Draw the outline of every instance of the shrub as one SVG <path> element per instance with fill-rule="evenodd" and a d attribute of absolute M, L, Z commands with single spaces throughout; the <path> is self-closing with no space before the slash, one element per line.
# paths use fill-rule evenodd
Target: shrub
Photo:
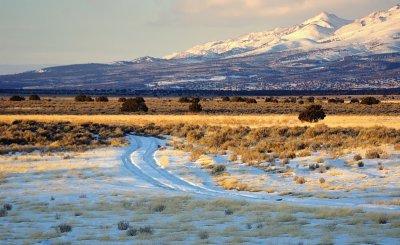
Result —
<path fill-rule="evenodd" d="M 355 98 L 352 98 L 350 101 L 350 103 L 354 104 L 355 103 L 360 103 L 359 99 Z"/>
<path fill-rule="evenodd" d="M 178 102 L 183 103 L 191 103 L 192 102 L 191 99 L 190 99 L 186 97 L 182 97 L 178 99 Z"/>
<path fill-rule="evenodd" d="M 233 214 L 233 210 L 229 209 L 227 209 L 223 212 L 225 212 L 225 215 L 232 215 Z"/>
<path fill-rule="evenodd" d="M 7 203 L 3 205 L 3 208 L 8 211 L 12 210 L 12 205 Z"/>
<path fill-rule="evenodd" d="M 209 235 L 207 231 L 200 231 L 198 235 L 201 240 L 204 240 L 209 238 Z"/>
<path fill-rule="evenodd" d="M 374 97 L 364 97 L 363 99 L 362 97 L 360 104 L 371 105 L 375 104 L 379 104 L 380 102 L 380 100 L 379 100 Z"/>
<path fill-rule="evenodd" d="M 302 104 L 300 105 L 304 104 L 304 101 L 303 100 L 299 100 L 298 103 L 298 104 Z"/>
<path fill-rule="evenodd" d="M 96 99 L 96 102 L 108 102 L 108 100 L 109 102 L 108 97 L 104 96 L 98 96 L 100 97 L 96 97 L 95 101 Z"/>
<path fill-rule="evenodd" d="M 8 100 L 13 101 L 23 101 L 26 99 L 24 97 L 16 95 L 13 96 L 9 98 L 11 99 Z"/>
<path fill-rule="evenodd" d="M 226 166 L 224 165 L 214 165 L 211 170 L 211 174 L 215 175 L 219 175 L 223 173 L 225 170 L 226 172 Z"/>
<path fill-rule="evenodd" d="M 6 209 L 2 208 L 1 210 L 0 208 L 0 217 L 4 217 L 7 216 L 8 213 Z"/>
<path fill-rule="evenodd" d="M 278 103 L 278 100 L 272 97 L 267 97 L 266 99 L 265 97 L 265 102 L 270 103 Z"/>
<path fill-rule="evenodd" d="M 193 101 L 189 106 L 189 111 L 192 112 L 201 112 L 202 110 L 202 106 L 198 103 L 200 102 Z"/>
<path fill-rule="evenodd" d="M 344 103 L 344 100 L 339 98 L 330 98 L 329 100 L 328 98 L 328 103 Z"/>
<path fill-rule="evenodd" d="M 362 160 L 362 158 L 360 154 L 355 154 L 357 155 L 354 155 L 353 159 L 354 161 L 358 161 Z"/>
<path fill-rule="evenodd" d="M 90 96 L 82 95 L 78 95 L 75 97 L 75 101 L 78 102 L 90 102 L 94 101 Z"/>
<path fill-rule="evenodd" d="M 129 222 L 127 221 L 120 221 L 120 223 L 119 221 L 117 225 L 118 229 L 119 230 L 127 230 L 129 227 Z"/>
<path fill-rule="evenodd" d="M 161 212 L 165 210 L 166 206 L 167 205 L 161 204 L 156 205 L 154 208 L 153 206 L 153 211 L 156 212 Z"/>
<path fill-rule="evenodd" d="M 121 109 L 122 112 L 147 112 L 148 110 L 148 109 L 143 98 L 141 97 L 135 97 L 137 98 L 132 98 L 128 99 L 124 102 L 123 103 Z"/>
<path fill-rule="evenodd" d="M 373 159 L 380 158 L 380 154 L 379 154 L 378 150 L 368 150 L 366 153 L 365 157 L 368 159 Z"/>
<path fill-rule="evenodd" d="M 246 103 L 253 104 L 257 103 L 256 99 L 250 98 L 246 98 L 245 101 Z"/>
<path fill-rule="evenodd" d="M 29 96 L 29 100 L 40 100 L 40 97 L 36 94 L 31 95 Z"/>
<path fill-rule="evenodd" d="M 313 97 L 307 97 L 306 100 L 308 103 L 314 103 L 315 102 L 315 98 Z"/>
<path fill-rule="evenodd" d="M 134 228 L 131 228 L 127 230 L 126 234 L 129 236 L 136 236 L 138 234 L 138 230 Z"/>
<path fill-rule="evenodd" d="M 357 163 L 358 167 L 364 167 L 364 163 L 361 161 L 360 161 Z"/>
<path fill-rule="evenodd" d="M 119 97 L 118 102 L 125 102 L 127 99 L 123 97 L 121 98 L 120 99 Z"/>
<path fill-rule="evenodd" d="M 303 184 L 306 183 L 306 179 L 302 176 L 295 176 L 294 179 L 295 182 L 299 184 Z"/>
<path fill-rule="evenodd" d="M 230 100 L 230 98 L 226 96 L 224 97 L 222 97 L 222 101 L 227 102 L 231 101 Z"/>
<path fill-rule="evenodd" d="M 303 122 L 303 121 L 310 122 L 317 122 L 324 119 L 326 115 L 321 105 L 311 105 L 307 107 L 306 110 L 300 113 L 298 119 Z"/>
<path fill-rule="evenodd" d="M 150 226 L 146 226 L 144 227 L 140 227 L 139 229 L 139 233 L 144 234 L 153 234 L 154 231 L 152 227 Z"/>
<path fill-rule="evenodd" d="M 320 178 L 319 181 L 320 185 L 321 184 L 325 183 L 325 179 L 324 178 Z"/>
<path fill-rule="evenodd" d="M 233 98 L 232 96 L 231 102 L 245 102 L 246 100 L 242 97 L 234 96 Z"/>
<path fill-rule="evenodd" d="M 71 225 L 64 223 L 62 224 L 60 224 L 56 226 L 56 231 L 60 233 L 66 233 L 71 231 L 72 229 Z"/>

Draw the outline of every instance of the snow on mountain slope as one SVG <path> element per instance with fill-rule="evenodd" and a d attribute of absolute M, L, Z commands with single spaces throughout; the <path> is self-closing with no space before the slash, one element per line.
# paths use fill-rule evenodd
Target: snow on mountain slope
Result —
<path fill-rule="evenodd" d="M 340 18 L 335 15 L 324 12 L 298 25 L 286 28 L 277 28 L 271 31 L 250 33 L 239 37 L 222 41 L 210 42 L 202 45 L 198 45 L 181 53 L 176 53 L 163 57 L 169 59 L 203 58 L 238 57 L 269 52 L 290 51 L 295 50 L 304 51 L 322 49 L 332 49 L 332 52 L 325 52 L 325 59 L 335 59 L 344 55 L 353 54 L 368 54 L 390 52 L 398 52 L 400 49 L 400 4 L 386 11 L 382 11 L 373 13 L 362 19 L 351 21 Z"/>

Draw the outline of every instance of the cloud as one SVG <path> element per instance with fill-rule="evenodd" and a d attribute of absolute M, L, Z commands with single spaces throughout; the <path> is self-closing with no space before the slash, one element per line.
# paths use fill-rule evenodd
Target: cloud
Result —
<path fill-rule="evenodd" d="M 334 1 L 326 0 L 236 0 L 176 0 L 169 18 L 166 13 L 158 22 L 163 23 L 164 21 L 173 19 L 178 22 L 186 24 L 205 25 L 241 25 L 249 24 L 255 21 L 274 21 L 285 24 L 302 19 L 311 17 L 321 11 L 336 12 L 340 16 L 342 12 L 348 15 L 358 11 L 367 11 L 378 8 L 382 5 L 393 5 L 397 2 L 393 0 L 336 0 Z"/>

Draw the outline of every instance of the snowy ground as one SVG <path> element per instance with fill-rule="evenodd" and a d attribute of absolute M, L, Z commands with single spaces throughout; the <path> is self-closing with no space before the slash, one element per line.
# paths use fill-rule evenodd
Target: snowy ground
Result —
<path fill-rule="evenodd" d="M 278 173 L 267 173 L 261 169 L 238 164 L 228 164 L 227 156 L 204 156 L 196 162 L 190 162 L 186 153 L 169 149 L 160 150 L 159 146 L 164 145 L 167 141 L 148 137 L 130 136 L 131 145 L 125 148 L 98 149 L 86 152 L 43 155 L 36 153 L 25 155 L 0 157 L 0 204 L 13 204 L 6 216 L 0 218 L 0 244 L 164 244 L 233 243 L 295 244 L 338 243 L 342 244 L 365 243 L 400 244 L 400 206 L 369 204 L 375 200 L 393 200 L 399 197 L 398 155 L 384 161 L 385 170 L 377 170 L 373 161 L 365 161 L 365 168 L 341 167 L 341 161 L 328 161 L 332 169 L 322 174 L 331 187 L 338 185 L 335 177 L 340 176 L 340 182 L 348 181 L 354 177 L 355 181 L 364 181 L 359 175 L 367 175 L 369 185 L 360 190 L 344 190 L 341 185 L 333 190 L 324 186 L 312 189 L 321 172 L 311 172 L 304 166 L 308 159 L 299 159 L 290 163 L 295 173 L 304 175 L 308 181 L 302 185 L 293 183 L 293 178 L 280 178 Z M 247 184 L 267 189 L 258 192 L 225 190 L 216 184 L 214 178 L 204 166 L 211 163 L 227 164 L 227 173 L 241 181 L 253 179 Z M 128 236 L 124 230 L 118 230 L 117 223 L 125 219 L 134 229 L 151 225 L 152 233 L 142 232 L 135 236 Z M 64 223 L 71 225 L 71 232 L 62 233 L 56 230 L 57 225 Z M 311 195 L 284 195 L 287 190 L 297 193 L 311 193 Z M 342 174 L 328 174 L 336 169 Z M 272 185 L 274 190 L 265 191 Z M 325 198 L 332 195 L 335 199 Z"/>

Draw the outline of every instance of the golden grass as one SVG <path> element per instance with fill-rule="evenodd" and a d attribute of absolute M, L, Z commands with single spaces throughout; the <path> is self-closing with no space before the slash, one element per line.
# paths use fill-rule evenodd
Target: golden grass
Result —
<path fill-rule="evenodd" d="M 295 114 L 286 114 L 278 115 L 274 114 L 258 115 L 193 115 L 41 115 L 34 114 L 30 115 L 0 115 L 0 121 L 10 123 L 15 120 L 34 120 L 44 122 L 48 122 L 69 121 L 73 123 L 80 123 L 89 122 L 119 125 L 144 125 L 152 123 L 159 125 L 169 125 L 182 123 L 192 125 L 238 126 L 263 127 L 276 126 L 314 126 L 320 124 L 324 124 L 330 127 L 363 127 L 384 126 L 386 127 L 400 129 L 400 116 L 344 115 L 329 115 L 322 121 L 316 124 L 304 123 L 300 122 Z"/>
<path fill-rule="evenodd" d="M 374 201 L 370 202 L 371 204 L 382 205 L 391 205 L 400 206 L 400 200 L 392 200 L 388 201 Z"/>

